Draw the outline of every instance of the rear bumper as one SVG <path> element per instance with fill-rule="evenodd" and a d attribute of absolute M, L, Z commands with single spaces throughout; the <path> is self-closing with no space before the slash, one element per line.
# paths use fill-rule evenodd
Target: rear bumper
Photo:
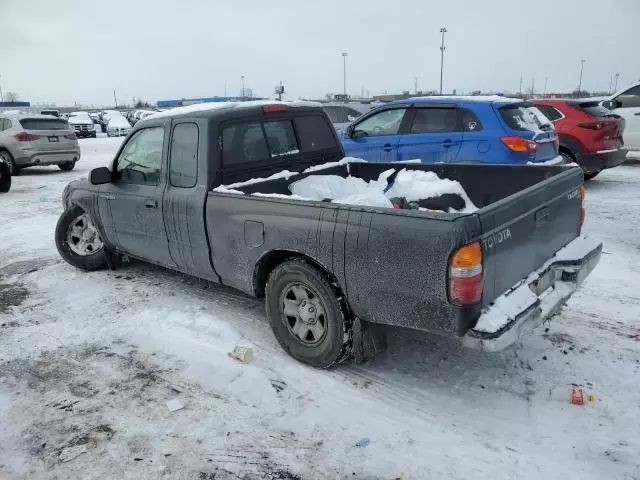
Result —
<path fill-rule="evenodd" d="M 527 162 L 527 165 L 544 166 L 553 166 L 562 165 L 564 164 L 564 160 L 562 156 L 559 155 L 547 161 L 533 162 L 531 161 Z"/>
<path fill-rule="evenodd" d="M 625 162 L 627 152 L 627 148 L 618 148 L 620 149 L 606 150 L 591 154 L 581 154 L 579 160 L 580 165 L 586 173 L 593 173 L 618 166 Z"/>
<path fill-rule="evenodd" d="M 509 346 L 518 340 L 520 336 L 538 326 L 546 319 L 556 314 L 599 262 L 603 243 L 586 237 L 579 237 L 560 250 L 544 266 L 497 299 L 489 308 L 484 309 L 475 327 L 467 332 L 462 340 L 464 345 L 472 348 L 489 351 L 499 351 Z"/>
<path fill-rule="evenodd" d="M 41 165 L 51 165 L 65 163 L 71 161 L 78 161 L 80 158 L 80 151 L 69 150 L 71 151 L 40 152 L 36 152 L 26 157 L 16 157 L 14 161 L 18 167 L 25 167 Z"/>

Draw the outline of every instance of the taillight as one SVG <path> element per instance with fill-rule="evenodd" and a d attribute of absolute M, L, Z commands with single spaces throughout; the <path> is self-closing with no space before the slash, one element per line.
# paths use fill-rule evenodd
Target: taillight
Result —
<path fill-rule="evenodd" d="M 585 220 L 586 214 L 584 206 L 584 203 L 586 196 L 584 185 L 579 186 L 579 198 L 581 202 L 580 215 L 580 223 L 581 227 L 583 225 Z"/>
<path fill-rule="evenodd" d="M 271 112 L 279 112 L 287 110 L 289 108 L 285 105 L 279 104 L 276 104 L 272 105 L 265 105 L 262 110 L 266 113 Z"/>
<path fill-rule="evenodd" d="M 464 246 L 455 251 L 450 258 L 449 265 L 449 296 L 452 303 L 459 305 L 471 305 L 479 303 L 481 301 L 483 289 L 482 258 L 481 247 L 479 242 L 475 242 Z"/>
<path fill-rule="evenodd" d="M 534 154 L 538 151 L 538 145 L 536 142 L 529 140 L 516 136 L 504 136 L 499 138 L 506 147 L 510 150 L 514 152 Z"/>
<path fill-rule="evenodd" d="M 76 140 L 77 139 L 77 135 L 76 137 L 75 133 L 72 133 L 64 135 L 65 138 L 72 140 Z"/>
<path fill-rule="evenodd" d="M 588 129 L 596 130 L 600 130 L 605 127 L 607 123 L 600 121 L 590 121 L 586 122 L 578 123 L 577 126 L 580 127 Z"/>
<path fill-rule="evenodd" d="M 40 138 L 40 136 L 26 132 L 20 132 L 16 134 L 15 135 L 15 139 L 18 141 L 23 142 L 27 142 L 34 141 Z"/>

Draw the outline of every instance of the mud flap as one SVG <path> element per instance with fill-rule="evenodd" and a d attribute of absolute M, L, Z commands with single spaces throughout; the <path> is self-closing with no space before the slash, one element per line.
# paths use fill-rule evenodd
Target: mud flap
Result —
<path fill-rule="evenodd" d="M 104 249 L 106 261 L 109 269 L 114 271 L 122 265 L 122 259 L 121 255 L 112 252 L 106 248 Z"/>
<path fill-rule="evenodd" d="M 352 329 L 353 348 L 352 353 L 354 363 L 359 364 L 371 359 L 388 348 L 387 347 L 387 341 L 386 332 L 383 326 L 369 323 L 356 317 L 353 322 Z"/>

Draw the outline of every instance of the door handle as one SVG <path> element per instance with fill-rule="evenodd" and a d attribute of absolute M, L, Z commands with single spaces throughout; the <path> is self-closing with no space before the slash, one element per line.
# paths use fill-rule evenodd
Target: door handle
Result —
<path fill-rule="evenodd" d="M 148 199 L 146 200 L 145 201 L 145 207 L 148 208 L 156 208 L 158 207 L 158 203 L 157 200 L 152 199 Z"/>
<path fill-rule="evenodd" d="M 384 151 L 389 152 L 393 149 L 393 146 L 390 144 L 388 143 L 384 145 L 383 148 Z"/>
<path fill-rule="evenodd" d="M 447 139 L 445 141 L 444 139 L 442 146 L 446 148 L 448 148 L 457 145 L 457 143 L 452 141 L 453 140 Z"/>
<path fill-rule="evenodd" d="M 640 116 L 640 112 L 637 112 L 633 114 L 636 116 Z"/>

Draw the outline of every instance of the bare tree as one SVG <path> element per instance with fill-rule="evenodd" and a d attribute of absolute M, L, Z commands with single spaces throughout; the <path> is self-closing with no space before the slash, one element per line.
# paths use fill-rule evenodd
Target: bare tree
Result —
<path fill-rule="evenodd" d="M 15 92 L 9 91 L 4 94 L 5 101 L 10 102 L 15 102 L 17 101 L 19 97 L 17 93 Z"/>

